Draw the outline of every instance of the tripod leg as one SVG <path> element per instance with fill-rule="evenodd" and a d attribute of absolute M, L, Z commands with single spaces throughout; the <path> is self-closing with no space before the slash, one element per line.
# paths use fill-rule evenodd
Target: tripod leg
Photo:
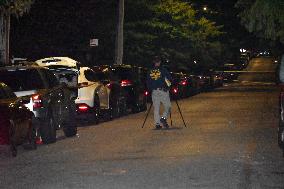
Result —
<path fill-rule="evenodd" d="M 142 128 L 143 128 L 147 119 L 151 109 L 153 103 L 151 103 L 148 111 L 143 123 Z"/>
<path fill-rule="evenodd" d="M 187 127 L 182 114 L 178 103 L 177 100 L 175 100 L 180 114 L 185 127 Z"/>

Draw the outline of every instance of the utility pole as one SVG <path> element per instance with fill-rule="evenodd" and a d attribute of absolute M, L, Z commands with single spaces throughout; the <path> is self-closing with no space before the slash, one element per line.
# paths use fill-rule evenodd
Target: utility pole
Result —
<path fill-rule="evenodd" d="M 124 0 L 119 0 L 118 16 L 118 20 L 116 32 L 115 52 L 115 64 L 122 64 L 123 62 L 123 42 L 124 44 L 123 35 L 124 15 Z"/>

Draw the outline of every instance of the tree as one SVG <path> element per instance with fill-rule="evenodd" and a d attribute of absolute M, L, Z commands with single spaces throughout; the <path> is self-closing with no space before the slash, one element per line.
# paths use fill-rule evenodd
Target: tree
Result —
<path fill-rule="evenodd" d="M 260 37 L 276 41 L 279 41 L 284 44 L 284 1 L 282 0 L 244 0 L 239 0 L 236 5 L 236 6 L 244 10 L 239 14 L 242 24 L 251 32 Z"/>
<path fill-rule="evenodd" d="M 9 59 L 10 43 L 9 38 L 10 40 L 10 17 L 11 15 L 15 15 L 17 17 L 21 16 L 29 10 L 33 2 L 33 0 L 1 0 L 0 3 L 0 62 L 7 64 L 9 63 Z"/>
<path fill-rule="evenodd" d="M 127 15 L 132 15 L 126 18 L 126 41 L 125 46 L 127 55 L 125 57 L 128 62 L 145 65 L 145 62 L 151 62 L 149 59 L 155 54 L 162 54 L 170 63 L 172 67 L 176 67 L 181 66 L 186 67 L 190 67 L 194 60 L 198 60 L 198 62 L 204 65 L 208 65 L 211 63 L 217 63 L 213 60 L 220 54 L 221 49 L 221 45 L 216 38 L 222 34 L 220 26 L 203 17 L 197 17 L 196 12 L 193 8 L 190 3 L 185 2 L 178 0 L 171 0 L 155 1 L 143 0 L 141 1 L 128 1 L 127 6 L 132 8 L 127 8 Z M 140 9 L 134 9 L 133 7 L 140 7 Z M 133 12 L 129 12 L 129 9 Z"/>

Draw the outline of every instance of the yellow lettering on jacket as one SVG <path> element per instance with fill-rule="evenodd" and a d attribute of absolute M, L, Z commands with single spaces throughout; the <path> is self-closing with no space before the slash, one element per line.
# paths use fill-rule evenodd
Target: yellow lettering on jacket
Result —
<path fill-rule="evenodd" d="M 150 74 L 151 79 L 155 80 L 159 80 L 157 79 L 161 78 L 161 73 L 159 69 L 155 69 L 151 71 Z"/>

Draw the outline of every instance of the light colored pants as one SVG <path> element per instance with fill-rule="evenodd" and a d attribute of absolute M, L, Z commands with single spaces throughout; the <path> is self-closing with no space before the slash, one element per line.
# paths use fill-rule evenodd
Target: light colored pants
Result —
<path fill-rule="evenodd" d="M 152 99 L 154 110 L 154 117 L 155 123 L 156 125 L 160 124 L 160 107 L 161 103 L 162 103 L 164 107 L 164 111 L 162 115 L 163 118 L 167 119 L 168 115 L 170 114 L 171 104 L 168 90 L 167 92 L 166 92 L 162 90 L 157 89 L 152 91 Z"/>

